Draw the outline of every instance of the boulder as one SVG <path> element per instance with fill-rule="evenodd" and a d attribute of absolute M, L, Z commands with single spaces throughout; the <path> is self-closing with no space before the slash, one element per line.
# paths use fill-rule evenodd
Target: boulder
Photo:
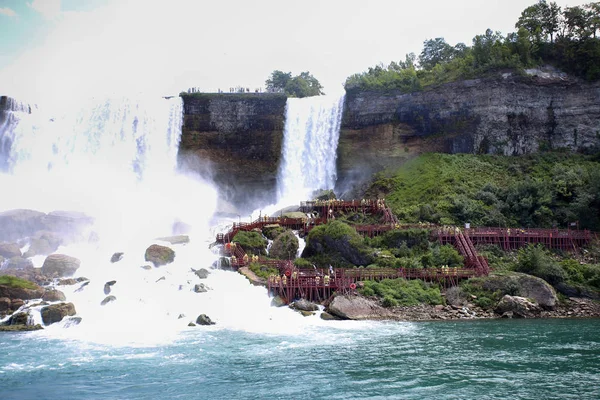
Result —
<path fill-rule="evenodd" d="M 271 306 L 276 307 L 281 307 L 286 305 L 284 299 L 279 296 L 276 296 L 272 298 L 271 302 Z"/>
<path fill-rule="evenodd" d="M 164 246 L 153 244 L 146 249 L 145 256 L 145 260 L 153 263 L 155 267 L 165 265 L 174 261 L 175 256 L 175 252 L 171 248 Z"/>
<path fill-rule="evenodd" d="M 204 268 L 200 268 L 202 269 L 196 270 L 195 269 L 194 273 L 198 278 L 202 279 L 206 279 L 210 273 L 211 272 Z"/>
<path fill-rule="evenodd" d="M 60 279 L 57 284 L 61 286 L 67 286 L 74 285 L 78 283 L 78 281 L 72 278 L 68 278 L 66 279 Z"/>
<path fill-rule="evenodd" d="M 47 301 L 53 302 L 56 301 L 65 301 L 66 297 L 64 293 L 58 290 L 46 290 L 42 297 L 42 300 Z"/>
<path fill-rule="evenodd" d="M 319 310 L 319 306 L 317 304 L 307 301 L 309 300 L 303 299 L 299 299 L 291 304 L 290 307 L 296 310 L 310 312 Z"/>
<path fill-rule="evenodd" d="M 530 318 L 538 316 L 542 309 L 538 304 L 534 303 L 523 297 L 517 296 L 504 295 L 494 310 L 498 314 L 503 315 L 506 313 L 512 313 L 514 317 L 526 318 Z"/>
<path fill-rule="evenodd" d="M 0 256 L 3 256 L 4 258 L 21 257 L 22 255 L 19 245 L 16 243 L 0 243 Z"/>
<path fill-rule="evenodd" d="M 24 257 L 32 257 L 38 255 L 47 255 L 51 254 L 56 251 L 63 242 L 62 237 L 55 233 L 47 231 L 36 232 L 36 236 L 29 239 L 29 249 L 25 252 Z"/>
<path fill-rule="evenodd" d="M 20 312 L 12 315 L 9 319 L 7 323 L 7 325 L 31 325 L 32 319 L 28 313 L 26 312 Z"/>
<path fill-rule="evenodd" d="M 491 292 L 499 291 L 503 294 L 528 298 L 533 300 L 542 307 L 549 310 L 554 309 L 558 301 L 556 292 L 552 286 L 542 279 L 528 274 L 514 272 L 514 273 L 499 275 L 492 274 L 482 279 L 482 284 L 483 288 Z"/>
<path fill-rule="evenodd" d="M 207 290 L 211 289 L 202 283 L 199 284 L 196 284 L 194 287 L 194 292 L 199 293 L 204 293 L 209 291 Z"/>
<path fill-rule="evenodd" d="M 111 302 L 116 301 L 116 297 L 113 295 L 108 295 L 101 303 L 102 307 L 103 306 Z"/>
<path fill-rule="evenodd" d="M 61 303 L 42 307 L 41 312 L 42 320 L 45 325 L 49 325 L 61 321 L 64 317 L 68 316 L 72 316 L 76 314 L 76 311 L 73 303 Z"/>
<path fill-rule="evenodd" d="M 116 280 L 112 280 L 105 283 L 104 288 L 104 294 L 108 295 L 110 293 L 111 289 L 111 288 L 116 282 Z"/>
<path fill-rule="evenodd" d="M 389 311 L 382 307 L 376 302 L 370 299 L 356 295 L 336 295 L 330 303 L 326 310 L 329 313 L 342 319 L 363 320 L 369 320 L 384 319 L 392 316 Z"/>
<path fill-rule="evenodd" d="M 17 298 L 18 299 L 13 299 L 11 300 L 11 304 L 10 306 L 12 311 L 15 311 L 19 309 L 25 304 L 24 300 Z"/>
<path fill-rule="evenodd" d="M 326 312 L 322 312 L 320 315 L 320 318 L 324 320 L 338 320 L 341 319 L 333 315 Z"/>
<path fill-rule="evenodd" d="M 0 318 L 11 310 L 11 299 L 7 297 L 0 297 Z"/>
<path fill-rule="evenodd" d="M 203 314 L 199 315 L 196 321 L 196 324 L 201 325 L 215 325 L 215 321 L 214 323 L 207 315 Z"/>
<path fill-rule="evenodd" d="M 173 236 L 172 236 L 157 238 L 157 240 L 164 241 L 169 243 L 173 245 L 180 244 L 184 244 L 189 243 L 190 240 L 188 235 L 175 235 Z"/>
<path fill-rule="evenodd" d="M 32 289 L 21 287 L 16 287 L 5 285 L 0 285 L 0 297 L 6 297 L 12 300 L 17 299 L 22 299 L 27 300 L 41 298 L 45 292 L 44 289 L 36 285 L 34 285 Z"/>
<path fill-rule="evenodd" d="M 124 254 L 123 252 L 115 252 L 111 257 L 110 262 L 113 263 L 117 262 L 121 260 Z"/>
<path fill-rule="evenodd" d="M 295 259 L 299 248 L 299 243 L 298 239 L 291 230 L 285 230 L 276 237 L 273 241 L 271 246 L 269 250 L 269 256 L 273 258 L 280 259 Z"/>
<path fill-rule="evenodd" d="M 45 230 L 59 233 L 68 239 L 74 239 L 79 238 L 81 234 L 85 229 L 93 224 L 94 220 L 93 218 L 81 212 L 67 211 L 52 211 L 41 218 Z"/>
<path fill-rule="evenodd" d="M 74 257 L 62 254 L 50 254 L 45 260 L 42 266 L 41 270 L 42 274 L 50 278 L 55 278 L 68 277 L 73 275 L 80 266 L 80 260 Z"/>

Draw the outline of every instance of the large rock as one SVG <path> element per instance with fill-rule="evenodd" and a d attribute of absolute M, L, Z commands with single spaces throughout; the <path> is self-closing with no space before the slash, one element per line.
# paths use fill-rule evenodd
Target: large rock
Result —
<path fill-rule="evenodd" d="M 43 288 L 37 286 L 33 289 L 29 289 L 20 287 L 15 287 L 4 285 L 0 285 L 0 298 L 5 297 L 11 299 L 22 299 L 26 300 L 42 298 L 45 292 Z"/>
<path fill-rule="evenodd" d="M 32 257 L 38 255 L 47 255 L 51 254 L 57 250 L 59 246 L 63 243 L 63 238 L 59 234 L 47 231 L 40 231 L 35 234 L 35 236 L 29 239 L 29 249 L 25 252 L 24 257 Z"/>
<path fill-rule="evenodd" d="M 42 297 L 42 300 L 51 302 L 58 301 L 65 301 L 66 297 L 64 293 L 58 290 L 46 290 Z"/>
<path fill-rule="evenodd" d="M 27 259 L 20 256 L 16 256 L 11 258 L 5 263 L 3 270 L 26 270 L 34 268 L 32 260 Z"/>
<path fill-rule="evenodd" d="M 204 268 L 200 268 L 202 269 L 196 270 L 195 269 L 194 274 L 200 279 L 207 279 L 211 272 Z"/>
<path fill-rule="evenodd" d="M 295 259 L 299 248 L 299 243 L 298 239 L 291 230 L 286 230 L 277 236 L 273 241 L 269 251 L 269 256 L 273 258 L 280 259 Z"/>
<path fill-rule="evenodd" d="M 359 320 L 369 320 L 384 319 L 390 317 L 391 315 L 389 311 L 382 307 L 376 302 L 370 299 L 361 296 L 351 295 L 336 295 L 330 303 L 326 310 L 329 313 L 333 315 L 344 319 Z"/>
<path fill-rule="evenodd" d="M 165 265 L 174 261 L 175 256 L 175 252 L 171 248 L 164 246 L 153 244 L 146 249 L 145 256 L 145 260 L 153 263 L 156 267 L 160 266 Z"/>
<path fill-rule="evenodd" d="M 80 260 L 74 257 L 62 254 L 53 254 L 48 256 L 45 260 L 41 269 L 42 273 L 46 276 L 50 278 L 59 278 L 72 276 L 77 270 L 80 266 Z"/>
<path fill-rule="evenodd" d="M 215 324 L 206 314 L 203 314 L 199 315 L 196 321 L 196 324 L 201 325 L 213 325 Z"/>
<path fill-rule="evenodd" d="M 19 245 L 16 243 L 0 243 L 0 256 L 3 256 L 4 258 L 21 257 L 22 255 Z"/>
<path fill-rule="evenodd" d="M 494 311 L 502 316 L 506 313 L 511 313 L 514 317 L 527 318 L 537 317 L 541 311 L 541 307 L 537 304 L 530 301 L 526 298 L 517 296 L 504 295 L 497 305 Z"/>
<path fill-rule="evenodd" d="M 72 316 L 76 314 L 76 311 L 73 303 L 61 303 L 42 307 L 41 312 L 42 320 L 45 325 L 49 325 L 61 321 L 64 317 L 68 316 Z"/>
<path fill-rule="evenodd" d="M 319 310 L 319 306 L 317 304 L 307 301 L 309 300 L 304 299 L 300 299 L 295 301 L 289 306 L 292 308 L 296 310 L 302 311 L 306 311 L 310 312 Z"/>
<path fill-rule="evenodd" d="M 81 212 L 67 211 L 53 211 L 42 217 L 42 221 L 46 230 L 59 233 L 69 240 L 80 238 L 81 233 L 87 228 L 93 224 L 94 220 L 93 218 Z"/>
<path fill-rule="evenodd" d="M 516 272 L 514 273 L 499 275 L 492 274 L 485 278 L 480 278 L 483 280 L 482 285 L 484 289 L 493 292 L 499 291 L 503 294 L 528 298 L 533 300 L 542 307 L 546 309 L 554 309 L 558 301 L 556 293 L 552 286 L 542 279 L 531 275 Z"/>

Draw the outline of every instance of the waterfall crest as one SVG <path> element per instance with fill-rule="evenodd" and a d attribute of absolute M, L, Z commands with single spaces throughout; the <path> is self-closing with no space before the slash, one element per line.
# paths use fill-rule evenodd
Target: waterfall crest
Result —
<path fill-rule="evenodd" d="M 344 96 L 316 96 L 300 99 L 287 99 L 286 114 L 282 154 L 277 181 L 278 204 L 297 204 L 301 201 L 309 198 L 313 191 L 321 189 L 333 189 L 337 177 L 336 168 L 337 148 L 344 101 Z"/>

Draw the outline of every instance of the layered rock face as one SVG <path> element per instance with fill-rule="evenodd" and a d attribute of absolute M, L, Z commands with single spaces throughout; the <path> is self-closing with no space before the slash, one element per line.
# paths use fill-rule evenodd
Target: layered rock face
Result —
<path fill-rule="evenodd" d="M 585 83 L 560 75 L 545 74 L 525 76 L 507 73 L 494 77 L 455 82 L 415 93 L 379 92 L 348 93 L 346 97 L 338 150 L 338 181 L 335 192 L 340 193 L 354 182 L 379 170 L 398 165 L 416 153 L 430 152 L 520 155 L 544 150 L 565 148 L 571 151 L 589 151 L 600 148 L 600 83 Z"/>
<path fill-rule="evenodd" d="M 534 73 L 528 76 L 506 73 L 484 78 L 450 83 L 419 92 L 407 94 L 392 91 L 350 93 L 346 95 L 337 156 L 338 179 L 335 190 L 339 196 L 356 195 L 358 186 L 382 169 L 397 166 L 416 154 L 430 152 L 518 155 L 553 149 L 566 149 L 570 151 L 597 151 L 600 147 L 600 83 L 586 83 L 558 74 Z M 267 196 L 274 198 L 277 171 L 280 160 L 285 120 L 285 97 L 262 94 L 230 95 L 216 95 L 184 96 L 185 118 L 180 152 L 182 165 L 204 173 L 209 170 L 227 199 L 233 203 L 249 205 Z"/>
<path fill-rule="evenodd" d="M 180 168 L 199 172 L 212 177 L 225 201 L 252 209 L 252 205 L 265 198 L 274 198 L 274 193 L 283 137 L 286 97 L 280 94 L 251 93 L 247 94 L 206 94 L 182 95 L 184 103 L 184 123 L 179 155 Z M 239 208 L 231 212 L 241 212 Z"/>

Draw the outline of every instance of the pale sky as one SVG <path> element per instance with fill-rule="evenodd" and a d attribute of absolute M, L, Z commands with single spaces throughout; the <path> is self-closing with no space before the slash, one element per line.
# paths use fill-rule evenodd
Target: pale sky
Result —
<path fill-rule="evenodd" d="M 309 70 L 322 84 L 326 93 L 340 92 L 345 78 L 380 63 L 402 60 L 407 52 L 420 53 L 425 40 L 443 36 L 451 46 L 461 41 L 470 46 L 473 37 L 489 28 L 506 34 L 515 30 L 514 25 L 523 9 L 537 1 L 533 0 L 432 0 L 424 2 L 393 0 L 255 0 L 0 0 L 0 94 L 11 95 L 25 101 L 46 102 L 78 95 L 141 92 L 174 95 L 194 85 L 208 92 L 240 85 L 252 89 L 264 86 L 265 80 L 274 69 L 298 73 Z M 579 5 L 589 1 L 556 1 L 561 7 Z"/>

